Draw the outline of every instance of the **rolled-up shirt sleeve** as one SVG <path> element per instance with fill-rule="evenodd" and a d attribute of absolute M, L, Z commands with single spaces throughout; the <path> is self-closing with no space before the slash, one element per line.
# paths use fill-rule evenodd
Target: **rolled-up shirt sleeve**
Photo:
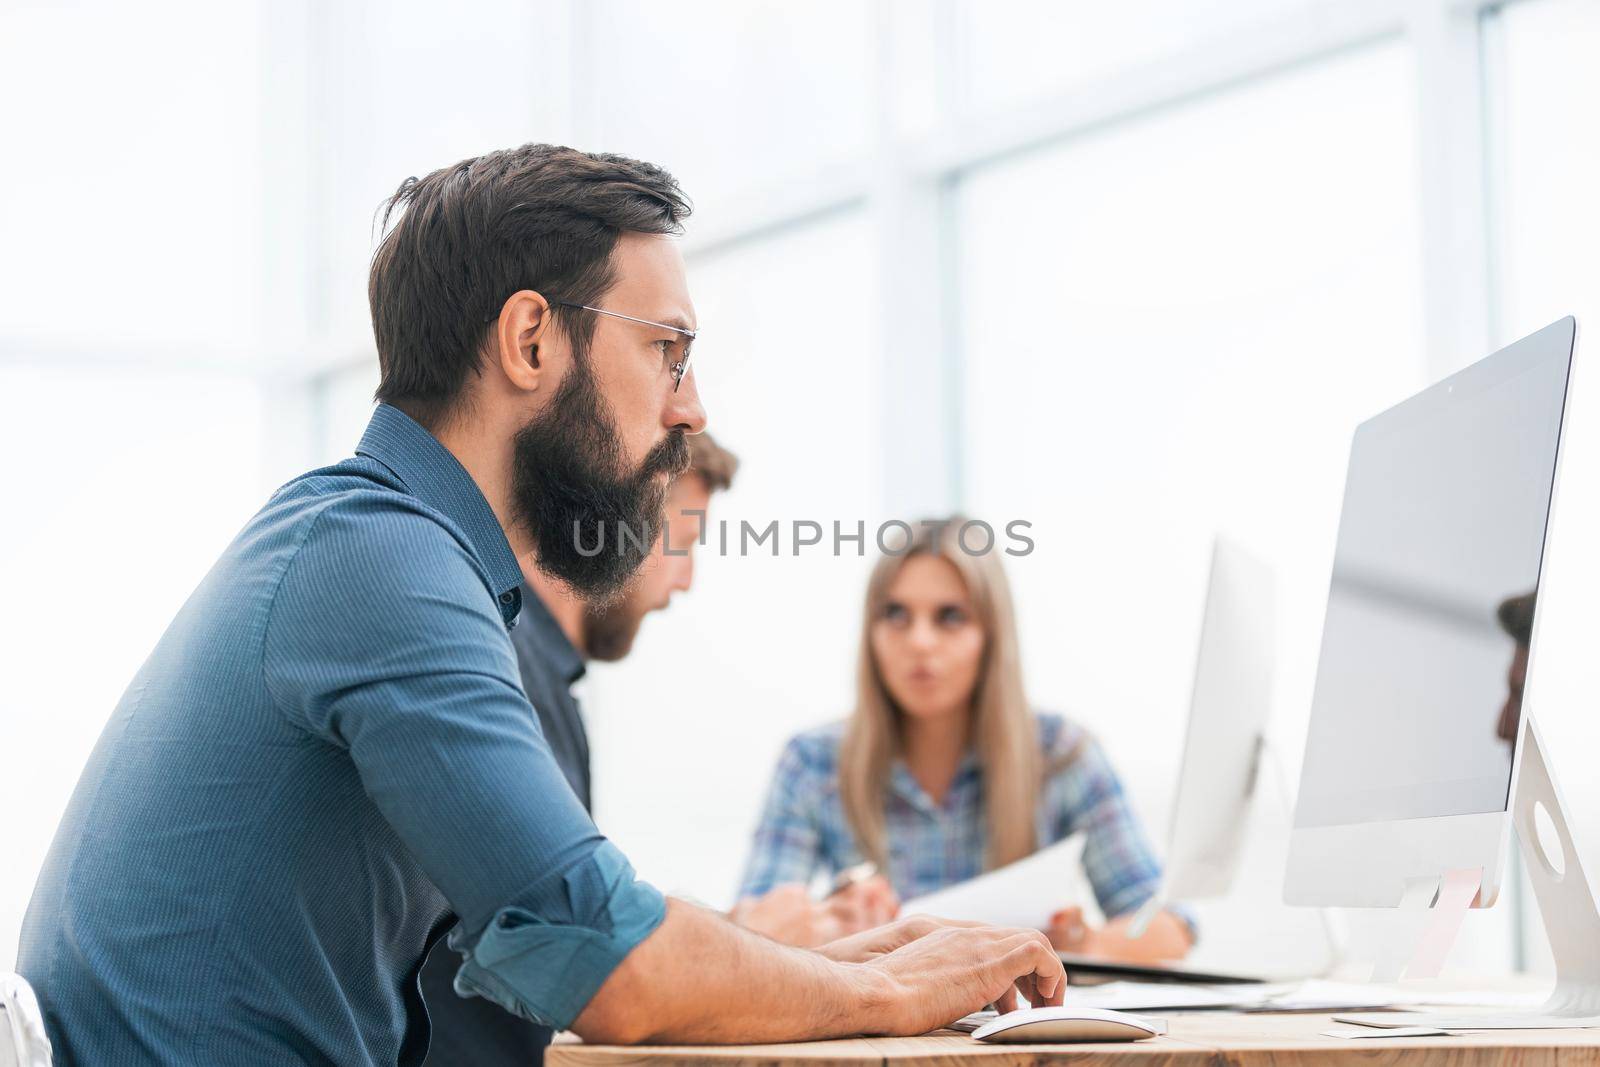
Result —
<path fill-rule="evenodd" d="M 277 583 L 263 644 L 263 669 L 275 702 L 314 739 L 346 752 L 387 823 L 453 907 L 461 921 L 450 942 L 465 958 L 456 980 L 457 991 L 487 997 L 514 1013 L 557 1029 L 567 1027 L 623 958 L 664 920 L 666 902 L 655 888 L 639 880 L 622 854 L 598 832 L 559 769 L 518 681 L 515 657 L 488 581 L 456 530 L 401 496 L 373 494 L 338 498 L 319 515 Z"/>

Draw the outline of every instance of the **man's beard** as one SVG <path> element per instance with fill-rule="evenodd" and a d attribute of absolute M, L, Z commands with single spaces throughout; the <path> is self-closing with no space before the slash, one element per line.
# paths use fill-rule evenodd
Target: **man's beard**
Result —
<path fill-rule="evenodd" d="M 634 597 L 625 595 L 605 603 L 586 606 L 582 623 L 584 653 L 588 658 L 604 662 L 614 662 L 623 659 L 629 652 L 642 625 L 644 614 L 639 608 Z"/>
<path fill-rule="evenodd" d="M 587 600 L 603 601 L 621 592 L 651 550 L 663 520 L 663 507 L 670 479 L 688 469 L 689 455 L 684 433 L 675 430 L 651 450 L 637 471 L 629 472 L 614 419 L 585 358 L 577 358 L 547 409 L 519 431 L 513 443 L 512 500 L 515 517 L 533 541 L 539 568 Z"/>

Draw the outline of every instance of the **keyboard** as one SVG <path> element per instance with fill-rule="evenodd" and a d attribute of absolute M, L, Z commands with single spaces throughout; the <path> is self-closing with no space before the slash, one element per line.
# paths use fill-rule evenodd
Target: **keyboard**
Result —
<path fill-rule="evenodd" d="M 997 1018 L 999 1013 L 993 1010 L 985 1010 L 970 1014 L 950 1024 L 945 1028 L 966 1033 L 971 1033 Z"/>

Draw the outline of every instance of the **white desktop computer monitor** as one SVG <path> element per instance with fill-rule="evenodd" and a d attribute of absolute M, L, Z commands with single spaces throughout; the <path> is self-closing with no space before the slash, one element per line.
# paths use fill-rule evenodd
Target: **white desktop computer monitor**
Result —
<path fill-rule="evenodd" d="M 1263 755 L 1264 735 L 1271 707 L 1275 628 L 1274 581 L 1270 566 L 1242 546 L 1220 536 L 1214 543 L 1183 754 L 1178 777 L 1162 884 L 1158 893 L 1141 909 L 1132 932 L 1137 936 L 1165 902 L 1221 897 L 1230 890 L 1239 862 L 1253 794 Z"/>
<path fill-rule="evenodd" d="M 1522 707 L 1519 673 L 1531 673 L 1546 530 L 1556 484 L 1576 326 L 1570 316 L 1500 351 L 1360 425 L 1352 444 L 1286 876 L 1285 899 L 1304 905 L 1397 906 L 1410 886 L 1428 886 L 1449 872 L 1481 870 L 1474 907 L 1491 906 L 1501 890 L 1506 844 L 1515 820 L 1526 853 L 1531 806 L 1516 791 L 1516 778 L 1544 779 L 1531 705 Z M 1557 900 L 1535 884 L 1548 928 L 1552 909 L 1583 908 L 1582 900 Z M 1566 963 L 1593 976 L 1593 953 Z"/>
<path fill-rule="evenodd" d="M 1501 606 L 1537 592 L 1575 333 L 1570 317 L 1494 354 L 1360 425 L 1352 443 L 1288 863 L 1285 895 L 1290 904 L 1396 906 L 1408 881 L 1456 869 L 1483 868 L 1477 906 L 1492 905 L 1501 887 L 1516 733 L 1501 729 L 1516 641 L 1498 623 Z"/>

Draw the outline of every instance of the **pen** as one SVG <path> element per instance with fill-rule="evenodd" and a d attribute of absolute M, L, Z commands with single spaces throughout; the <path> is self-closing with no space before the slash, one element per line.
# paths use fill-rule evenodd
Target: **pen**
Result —
<path fill-rule="evenodd" d="M 871 862 L 863 862 L 840 871 L 835 877 L 827 896 L 831 897 L 859 883 L 876 876 L 879 872 L 875 864 Z"/>

